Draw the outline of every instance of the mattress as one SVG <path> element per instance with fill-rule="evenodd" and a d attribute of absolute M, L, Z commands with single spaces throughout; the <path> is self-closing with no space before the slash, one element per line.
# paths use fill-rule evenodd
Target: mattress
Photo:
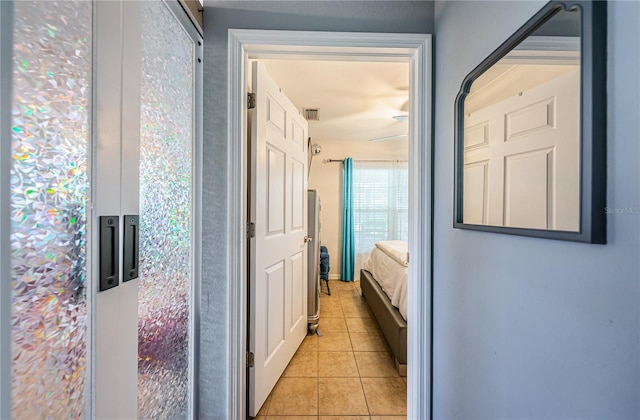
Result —
<path fill-rule="evenodd" d="M 393 306 L 399 309 L 400 313 L 405 320 L 407 319 L 407 295 L 408 263 L 406 259 L 407 251 L 407 243 L 402 241 L 382 241 L 376 243 L 376 246 L 371 251 L 363 266 L 363 268 L 370 272 L 383 291 L 389 298 Z"/>

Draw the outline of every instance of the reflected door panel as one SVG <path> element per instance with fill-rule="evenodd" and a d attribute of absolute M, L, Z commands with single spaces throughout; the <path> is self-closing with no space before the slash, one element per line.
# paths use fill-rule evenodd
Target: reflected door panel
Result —
<path fill-rule="evenodd" d="M 579 156 L 580 143 L 579 114 L 574 111 L 579 105 L 579 68 L 574 67 L 572 71 L 565 72 L 560 76 L 508 98 L 465 115 L 465 138 L 470 140 L 465 147 L 464 163 L 465 167 L 464 220 L 468 223 L 572 231 L 579 229 Z"/>

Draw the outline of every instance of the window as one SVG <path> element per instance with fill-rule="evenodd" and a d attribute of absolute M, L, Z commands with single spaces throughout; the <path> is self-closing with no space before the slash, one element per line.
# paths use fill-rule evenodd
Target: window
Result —
<path fill-rule="evenodd" d="M 358 273 L 365 259 L 377 241 L 386 240 L 407 240 L 408 234 L 408 164 L 404 162 L 378 162 L 354 161 L 353 178 L 353 204 L 356 259 L 356 273 Z"/>

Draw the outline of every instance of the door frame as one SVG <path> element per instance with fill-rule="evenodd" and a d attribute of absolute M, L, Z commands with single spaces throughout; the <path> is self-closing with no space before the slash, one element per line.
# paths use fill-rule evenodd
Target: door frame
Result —
<path fill-rule="evenodd" d="M 246 419 L 247 386 L 246 378 L 247 324 L 247 240 L 246 236 L 248 179 L 247 174 L 247 64 L 249 59 L 285 59 L 406 62 L 410 66 L 409 149 L 409 227 L 409 251 L 412 257 L 409 270 L 408 341 L 408 363 L 411 367 L 407 380 L 408 418 L 431 418 L 431 385 L 432 335 L 431 328 L 432 306 L 431 292 L 432 276 L 432 184 L 433 164 L 432 117 L 433 113 L 432 56 L 432 34 L 365 33 L 229 29 L 228 34 L 227 126 L 228 146 L 227 158 L 229 263 L 227 267 L 229 312 L 228 317 L 229 346 L 228 411 L 230 418 Z"/>

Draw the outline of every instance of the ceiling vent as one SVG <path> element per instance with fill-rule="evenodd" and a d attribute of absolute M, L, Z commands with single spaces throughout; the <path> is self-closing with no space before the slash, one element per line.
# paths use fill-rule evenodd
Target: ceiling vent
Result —
<path fill-rule="evenodd" d="M 318 121 L 320 120 L 319 115 L 319 109 L 317 108 L 303 108 L 303 114 L 306 120 L 309 121 Z"/>

